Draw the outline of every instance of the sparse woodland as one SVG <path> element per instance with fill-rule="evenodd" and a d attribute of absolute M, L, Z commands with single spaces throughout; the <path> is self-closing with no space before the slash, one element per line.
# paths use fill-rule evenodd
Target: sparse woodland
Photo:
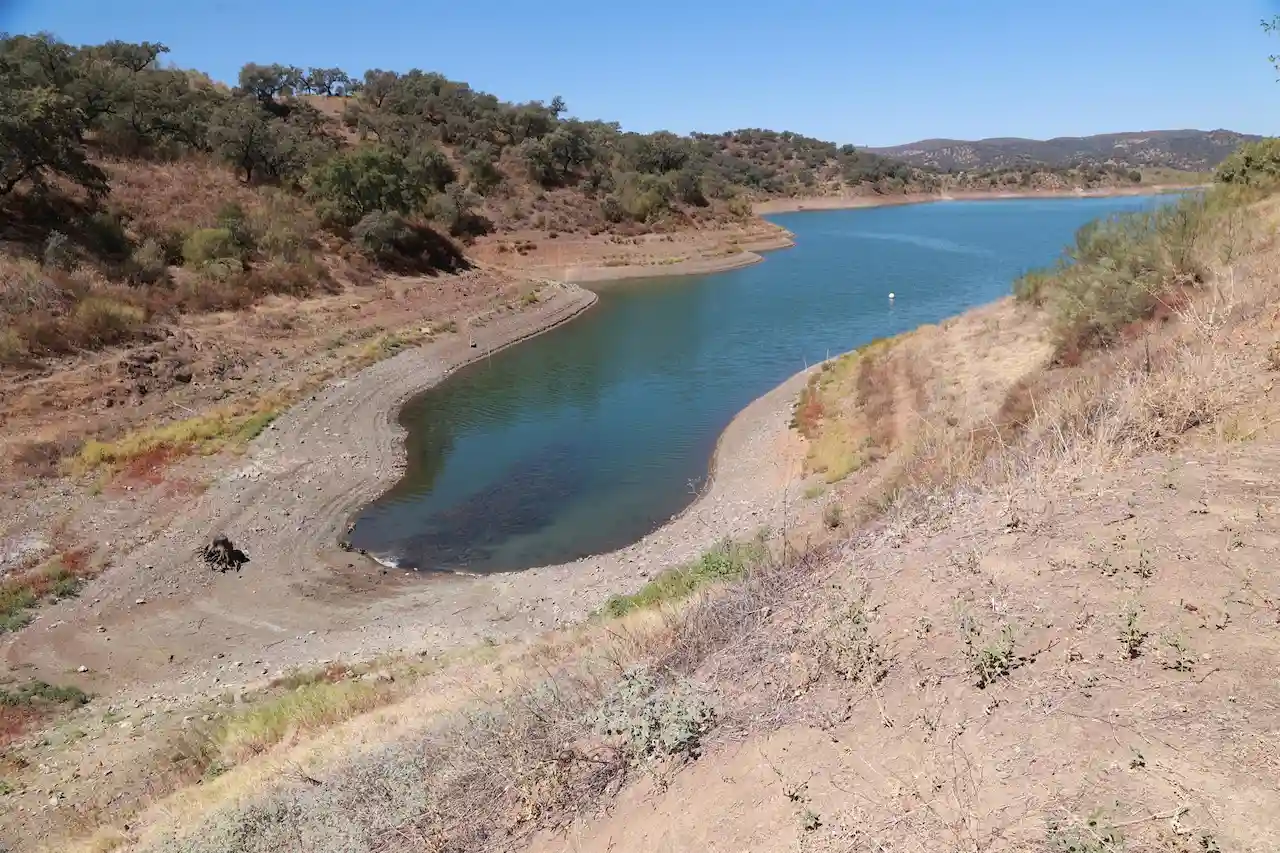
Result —
<path fill-rule="evenodd" d="M 570 118 L 562 98 L 514 104 L 431 72 L 370 70 L 357 78 L 339 69 L 247 64 L 232 88 L 198 72 L 164 66 L 165 45 L 114 42 L 77 48 L 41 34 L 0 40 L 0 310 L 6 322 L 0 337 L 0 366 L 19 367 L 53 356 L 145 338 L 153 321 L 185 313 L 244 308 L 270 294 L 304 296 L 368 282 L 385 270 L 414 273 L 460 270 L 467 265 L 460 245 L 489 233 L 628 235 L 744 220 L 756 199 L 845 193 L 896 194 L 954 188 L 1019 190 L 1128 184 L 1142 177 L 1125 166 L 1027 167 L 946 174 L 788 132 L 741 130 L 718 134 L 628 133 L 612 122 Z"/>

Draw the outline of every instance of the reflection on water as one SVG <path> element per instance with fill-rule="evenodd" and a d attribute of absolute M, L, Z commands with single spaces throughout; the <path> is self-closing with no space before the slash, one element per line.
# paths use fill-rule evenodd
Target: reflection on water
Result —
<path fill-rule="evenodd" d="M 688 505 L 704 477 L 718 435 L 742 407 L 805 366 L 878 337 L 899 333 L 1006 295 L 1012 280 L 1026 270 L 1052 261 L 1079 225 L 1098 216 L 1149 207 L 1156 199 L 1132 198 L 969 202 L 781 215 L 773 218 L 796 234 L 797 248 L 771 254 L 766 263 L 719 275 L 603 285 L 598 305 L 575 321 L 469 367 L 409 403 L 399 416 L 407 431 L 408 468 L 401 482 L 360 514 L 352 534 L 352 544 L 403 565 L 429 570 L 485 572 L 564 562 L 632 543 Z"/>

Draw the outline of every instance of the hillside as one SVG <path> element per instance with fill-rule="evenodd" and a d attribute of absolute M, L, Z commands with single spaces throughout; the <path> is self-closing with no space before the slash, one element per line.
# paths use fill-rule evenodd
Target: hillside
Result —
<path fill-rule="evenodd" d="M 18 644 L 45 671 L 86 659 L 90 673 L 127 667 L 141 683 L 125 699 L 90 699 L 57 727 L 13 741 L 4 770 L 15 808 L 0 815 L 0 829 L 40 836 L 51 850 L 157 853 L 266 853 L 270 851 L 556 851 L 743 850 L 784 853 L 890 850 L 1271 853 L 1280 834 L 1274 738 L 1280 701 L 1276 680 L 1256 677 L 1276 655 L 1280 518 L 1270 485 L 1280 469 L 1275 395 L 1278 200 L 1244 182 L 1164 209 L 1082 229 L 1064 264 L 1022 278 L 1013 297 L 822 363 L 758 401 L 725 432 L 710 499 L 727 501 L 741 518 L 730 541 L 691 559 L 687 551 L 648 549 L 505 578 L 344 580 L 335 595 L 317 578 L 315 533 L 263 512 L 281 547 L 270 571 L 233 578 L 173 569 L 172 537 L 156 529 L 97 598 L 65 602 Z M 334 494 L 311 494 L 316 470 L 351 450 L 352 425 L 376 418 L 369 377 L 317 395 L 210 491 L 197 511 L 331 507 Z M 113 519 L 142 511 L 140 491 L 103 500 Z M 142 595 L 152 568 L 167 568 L 168 601 Z M 193 588 L 202 606 L 180 612 Z"/>
<path fill-rule="evenodd" d="M 864 149 L 871 153 L 900 160 L 921 168 L 949 171 L 1026 167 L 1031 164 L 1100 166 L 1111 165 L 1134 169 L 1157 167 L 1192 172 L 1209 172 L 1243 142 L 1256 141 L 1262 137 L 1225 130 L 1166 130 L 1160 131 L 1103 134 L 1084 137 L 1062 137 L 1046 140 L 1015 138 L 993 138 L 971 141 L 948 139 L 930 139 L 896 146 Z"/>
<path fill-rule="evenodd" d="M 1196 853 L 1275 851 L 1280 682 L 1262 677 L 1277 656 L 1280 440 L 1276 143 L 1248 146 L 1221 166 L 1219 187 L 1157 211 L 1083 227 L 1060 265 L 1020 278 L 1012 298 L 806 369 L 749 406 L 721 436 L 707 492 L 671 522 L 624 550 L 515 574 L 411 576 L 354 553 L 343 537 L 354 511 L 395 482 L 405 461 L 398 406 L 463 367 L 580 314 L 597 298 L 566 273 L 579 259 L 646 272 L 760 260 L 750 249 L 787 245 L 787 232 L 751 214 L 757 202 L 793 198 L 924 200 L 951 190 L 1026 192 L 1146 185 L 1145 164 L 1098 162 L 983 166 L 956 173 L 781 131 L 630 134 L 614 123 L 574 118 L 560 98 L 513 104 L 437 74 L 246 64 L 234 86 L 164 65 L 162 44 L 71 45 L 25 36 L 0 38 L 0 717 L 0 850 L 175 853 L 658 850 Z M 243 571 L 215 571 L 196 550 L 222 532 L 251 556 Z"/>

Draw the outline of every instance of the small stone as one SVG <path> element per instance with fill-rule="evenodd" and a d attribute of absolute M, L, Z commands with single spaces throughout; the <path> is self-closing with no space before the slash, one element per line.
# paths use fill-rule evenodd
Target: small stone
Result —
<path fill-rule="evenodd" d="M 138 606 L 145 605 L 147 601 L 143 598 L 139 598 L 135 600 L 135 605 L 140 605 Z"/>
<path fill-rule="evenodd" d="M 90 669 L 85 665 L 80 665 L 77 669 L 77 673 L 87 673 Z"/>

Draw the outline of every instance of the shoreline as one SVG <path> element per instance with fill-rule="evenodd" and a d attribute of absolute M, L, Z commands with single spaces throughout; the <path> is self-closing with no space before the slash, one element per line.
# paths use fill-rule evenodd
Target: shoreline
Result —
<path fill-rule="evenodd" d="M 949 201 L 983 201 L 1051 199 L 1114 198 L 1167 194 L 1204 188 L 1204 184 L 1189 185 L 1155 184 L 1142 186 L 1052 191 L 983 191 L 975 190 L 941 193 L 915 193 L 898 196 L 850 195 L 778 199 L 753 204 L 753 212 L 758 216 L 786 213 L 857 209 L 934 203 Z"/>
<path fill-rule="evenodd" d="M 397 420 L 401 405 L 470 363 L 570 321 L 596 304 L 597 294 L 572 284 L 559 284 L 536 311 L 511 315 L 474 330 L 479 349 L 472 351 L 463 335 L 410 350 L 331 384 L 289 410 L 256 440 L 244 458 L 218 465 L 216 481 L 182 515 L 121 556 L 94 599 L 69 599 L 44 609 L 37 622 L 5 643 L 5 659 L 48 675 L 88 668 L 77 680 L 84 688 L 114 697 L 165 695 L 176 707 L 198 698 L 262 686 L 275 673 L 328 660 L 363 661 L 387 654 L 434 655 L 492 639 L 521 640 L 582 622 L 612 594 L 633 592 L 662 570 L 696 558 L 726 537 L 737 538 L 793 527 L 804 514 L 803 441 L 789 429 L 794 400 L 814 366 L 805 368 L 745 406 L 720 433 L 708 465 L 708 480 L 690 504 L 639 540 L 621 549 L 556 565 L 488 575 L 437 575 L 394 569 L 340 549 L 339 539 L 353 513 L 397 483 L 406 466 L 405 435 Z M 213 531 L 225 532 L 252 557 L 242 573 L 213 573 L 191 558 L 190 550 Z M 225 659 L 257 659 L 258 669 L 229 670 Z M 166 589 L 157 595 L 156 576 L 164 577 Z M 193 650 L 170 659 L 173 647 Z"/>
<path fill-rule="evenodd" d="M 673 263 L 653 264 L 624 264 L 609 266 L 584 264 L 567 266 L 558 271 L 554 276 L 557 280 L 575 284 L 597 284 L 612 281 L 643 278 L 663 278 L 713 274 L 739 269 L 759 263 L 765 259 L 761 253 L 793 248 L 795 244 L 792 234 L 785 231 L 776 235 L 747 241 L 741 251 L 715 256 L 694 257 Z"/>
<path fill-rule="evenodd" d="M 164 660 L 162 647 L 147 635 L 187 635 L 184 642 L 199 647 L 210 625 L 225 641 L 202 644 L 225 655 L 272 648 L 270 666 L 282 669 L 324 659 L 355 659 L 422 646 L 436 652 L 494 635 L 513 637 L 569 625 L 591 613 L 608 595 L 636 589 L 652 574 L 697 556 L 727 536 L 741 536 L 763 526 L 780 529 L 777 506 L 801 505 L 792 487 L 805 480 L 787 442 L 802 441 L 788 430 L 793 402 L 813 366 L 800 371 L 743 408 L 720 433 L 708 463 L 708 480 L 690 504 L 638 541 L 619 550 L 566 563 L 492 575 L 446 575 L 429 579 L 341 550 L 339 540 L 353 515 L 400 480 L 407 462 L 399 412 L 404 403 L 473 362 L 572 320 L 595 304 L 598 295 L 576 283 L 550 281 L 539 306 L 471 329 L 477 348 L 462 333 L 409 350 L 330 384 L 282 414 L 251 446 L 245 458 L 217 464 L 214 481 L 186 512 L 127 551 L 107 574 L 101 600 L 67 600 L 44 609 L 36 625 L 9 638 L 3 647 L 6 660 L 52 673 L 88 666 L 87 688 L 195 689 L 198 694 L 225 688 L 210 668 L 198 673 L 195 660 Z M 213 530 L 243 543 L 252 560 L 244 578 L 213 575 L 190 558 L 190 550 Z M 704 263 L 726 259 L 692 259 L 686 264 L 606 268 L 614 279 L 718 272 Z M 736 267 L 764 260 L 757 252 L 794 246 L 790 233 L 780 228 L 731 256 Z M 169 601 L 131 607 L 154 591 L 157 573 L 167 579 Z M 867 199 L 825 199 L 829 210 L 842 203 L 869 206 Z M 100 643 L 103 627 L 124 642 Z M 747 452 L 761 441 L 776 445 L 757 452 Z M 947 200 L 905 198 L 898 203 Z M 509 624 L 520 613 L 528 624 Z"/>
<path fill-rule="evenodd" d="M 741 251 L 693 257 L 674 262 L 601 265 L 586 263 L 536 269 L 537 273 L 561 282 L 582 285 L 595 285 L 615 281 L 650 278 L 670 278 L 728 272 L 757 264 L 765 260 L 764 253 L 795 247 L 794 235 L 763 217 L 778 214 L 888 207 L 958 201 L 995 201 L 1008 200 L 1113 198 L 1163 195 L 1199 189 L 1207 185 L 1152 184 L 1154 185 L 1054 191 L 1004 192 L 975 190 L 946 193 L 916 193 L 897 196 L 851 195 L 777 199 L 754 203 L 753 216 L 779 229 L 770 235 L 749 237 L 741 242 Z M 514 274 L 529 274 L 535 270 L 524 270 L 517 266 L 509 269 Z"/>

